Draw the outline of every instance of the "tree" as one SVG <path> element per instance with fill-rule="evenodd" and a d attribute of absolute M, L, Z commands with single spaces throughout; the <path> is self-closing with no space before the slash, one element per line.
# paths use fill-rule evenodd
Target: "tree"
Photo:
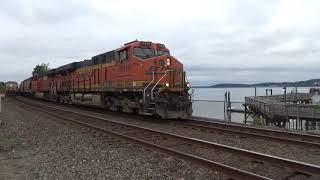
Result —
<path fill-rule="evenodd" d="M 49 63 L 45 64 L 46 63 L 42 63 L 37 65 L 36 65 L 32 73 L 33 76 L 39 76 L 43 75 L 50 70 L 49 65 Z"/>

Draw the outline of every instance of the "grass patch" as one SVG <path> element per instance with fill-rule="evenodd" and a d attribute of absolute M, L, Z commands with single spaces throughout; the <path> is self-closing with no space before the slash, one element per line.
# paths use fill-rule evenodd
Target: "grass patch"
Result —
<path fill-rule="evenodd" d="M 21 153 L 21 148 L 24 141 L 20 136 L 16 135 L 12 135 L 6 136 L 0 135 L 0 155 L 2 152 L 2 156 L 3 155 L 9 159 L 20 159 L 23 157 Z"/>
<path fill-rule="evenodd" d="M 11 135 L 9 136 L 0 136 L 0 146 L 5 146 L 14 147 L 19 146 L 23 143 L 23 139 L 17 135 Z"/>

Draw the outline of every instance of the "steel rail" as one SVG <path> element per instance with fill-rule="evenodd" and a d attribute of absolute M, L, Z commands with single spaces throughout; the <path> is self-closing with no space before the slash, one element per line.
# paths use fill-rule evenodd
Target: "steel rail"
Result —
<path fill-rule="evenodd" d="M 297 145 L 304 145 L 310 147 L 312 146 L 316 148 L 320 148 L 320 143 L 310 141 L 298 140 L 300 139 L 287 138 L 279 136 L 274 136 L 266 134 L 251 132 L 250 133 L 250 129 L 245 130 L 245 131 L 241 129 L 241 130 L 230 129 L 221 127 L 217 127 L 213 124 L 209 126 L 201 125 L 202 124 L 197 124 L 197 122 L 191 122 L 193 123 L 186 122 L 182 122 L 172 121 L 173 124 L 188 126 L 206 130 L 210 131 L 214 130 L 224 132 L 236 134 L 248 135 L 252 137 L 256 137 L 260 138 L 269 139 L 277 141 L 289 143 Z"/>
<path fill-rule="evenodd" d="M 178 138 L 185 141 L 195 144 L 212 148 L 218 149 L 239 155 L 248 156 L 246 157 L 257 159 L 258 161 L 262 161 L 282 166 L 305 174 L 312 175 L 320 175 L 320 166 L 315 165 L 297 161 L 287 159 L 274 156 L 242 149 L 229 146 L 197 139 L 178 135 L 161 131 L 156 130 L 137 126 L 124 123 L 117 122 L 106 118 L 98 117 L 69 110 L 62 109 L 55 107 L 44 105 L 42 105 L 41 108 L 37 108 L 40 110 L 53 115 L 63 118 L 61 115 L 40 109 L 44 107 L 57 110 L 66 112 L 91 118 L 100 120 L 105 121 L 119 125 L 140 130 L 148 131 L 152 133 L 156 133 L 172 137 L 173 138 Z"/>
<path fill-rule="evenodd" d="M 101 132 L 110 134 L 126 140 L 128 140 L 144 146 L 148 148 L 162 152 L 168 154 L 180 157 L 184 159 L 188 160 L 215 170 L 221 171 L 227 175 L 233 178 L 238 179 L 252 179 L 271 180 L 270 178 L 266 177 L 256 174 L 240 169 L 236 168 L 226 165 L 213 161 L 197 156 L 187 153 L 162 146 L 152 143 L 136 138 L 109 130 L 104 129 L 100 127 L 91 125 L 92 124 L 82 122 L 77 120 L 59 115 L 60 114 L 49 112 L 51 111 L 44 110 L 40 108 L 35 108 L 40 111 L 66 120 L 71 121 L 78 124 L 95 130 Z M 23 105 L 31 107 L 33 111 L 35 106 L 21 102 Z"/>
<path fill-rule="evenodd" d="M 238 134 L 249 135 L 255 137 L 263 138 L 272 140 L 277 141 L 289 143 L 299 145 L 305 145 L 309 147 L 311 147 L 320 148 L 320 136 L 314 135 L 304 134 L 278 130 L 271 130 L 257 127 L 243 126 L 235 124 L 230 123 L 216 122 L 215 121 L 211 122 L 200 120 L 193 120 L 187 119 L 186 120 L 195 122 L 193 123 L 184 122 L 173 120 L 168 120 L 173 122 L 174 123 L 183 124 L 188 126 L 192 126 L 200 129 L 213 130 L 217 130 L 223 132 Z M 284 137 L 287 136 L 293 136 L 289 134 L 293 134 L 303 135 L 303 140 L 301 137 L 297 139 L 298 138 L 294 138 Z M 274 132 L 278 133 L 277 131 L 280 133 L 285 133 L 281 136 L 278 135 L 274 136 L 270 135 L 270 133 Z M 225 126 L 229 126 L 233 128 L 237 128 L 240 126 L 241 129 L 238 130 L 229 128 L 224 128 Z M 147 119 L 154 120 L 154 118 L 147 117 Z M 201 125 L 201 123 L 204 124 L 204 123 L 209 125 L 211 126 Z M 135 118 L 138 118 L 142 116 L 140 116 L 135 116 Z M 124 115 L 120 113 L 116 115 Z M 256 131 L 254 132 L 250 132 L 250 130 Z M 221 124 L 223 124 L 219 127 L 217 127 Z M 269 133 L 265 133 L 265 132 L 269 132 Z M 248 129 L 243 129 L 246 128 Z M 259 132 L 261 131 L 262 133 Z"/>
<path fill-rule="evenodd" d="M 279 137 L 280 139 L 280 136 L 289 138 L 293 141 L 294 140 L 298 138 L 303 144 L 302 140 L 306 143 L 310 143 L 312 145 L 319 146 L 320 142 L 320 135 L 307 134 L 294 132 L 286 131 L 283 130 L 269 129 L 259 127 L 247 126 L 237 124 L 233 123 L 218 122 L 218 120 L 216 119 L 208 118 L 204 118 L 193 116 L 194 117 L 182 119 L 185 120 L 189 125 L 188 121 L 189 122 L 193 124 L 202 125 L 210 127 L 219 126 L 225 128 L 230 128 L 228 129 L 234 128 L 238 129 L 243 132 L 246 131 L 253 131 L 257 132 L 254 134 L 259 134 L 263 136 L 264 135 L 269 133 L 270 134 L 274 134 L 273 138 L 274 137 Z"/>

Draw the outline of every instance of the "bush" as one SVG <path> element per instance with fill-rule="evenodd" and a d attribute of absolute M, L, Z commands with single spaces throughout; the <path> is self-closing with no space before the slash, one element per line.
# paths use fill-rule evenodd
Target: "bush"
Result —
<path fill-rule="evenodd" d="M 3 93 L 4 95 L 5 91 L 5 83 L 4 82 L 0 82 L 0 93 Z"/>

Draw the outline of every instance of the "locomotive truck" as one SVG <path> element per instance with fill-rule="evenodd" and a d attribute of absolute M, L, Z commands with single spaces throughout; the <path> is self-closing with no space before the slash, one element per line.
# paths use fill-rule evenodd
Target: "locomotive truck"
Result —
<path fill-rule="evenodd" d="M 169 49 L 163 44 L 136 40 L 125 44 L 120 48 L 94 56 L 89 60 L 85 60 L 64 65 L 50 70 L 44 74 L 35 74 L 21 83 L 20 90 L 23 95 L 54 101 L 58 103 L 68 103 L 93 106 L 104 108 L 112 111 L 135 112 L 146 115 L 157 115 L 164 119 L 173 119 L 191 116 L 192 112 L 192 107 L 191 96 L 189 92 L 190 86 L 181 62 L 170 54 Z"/>

